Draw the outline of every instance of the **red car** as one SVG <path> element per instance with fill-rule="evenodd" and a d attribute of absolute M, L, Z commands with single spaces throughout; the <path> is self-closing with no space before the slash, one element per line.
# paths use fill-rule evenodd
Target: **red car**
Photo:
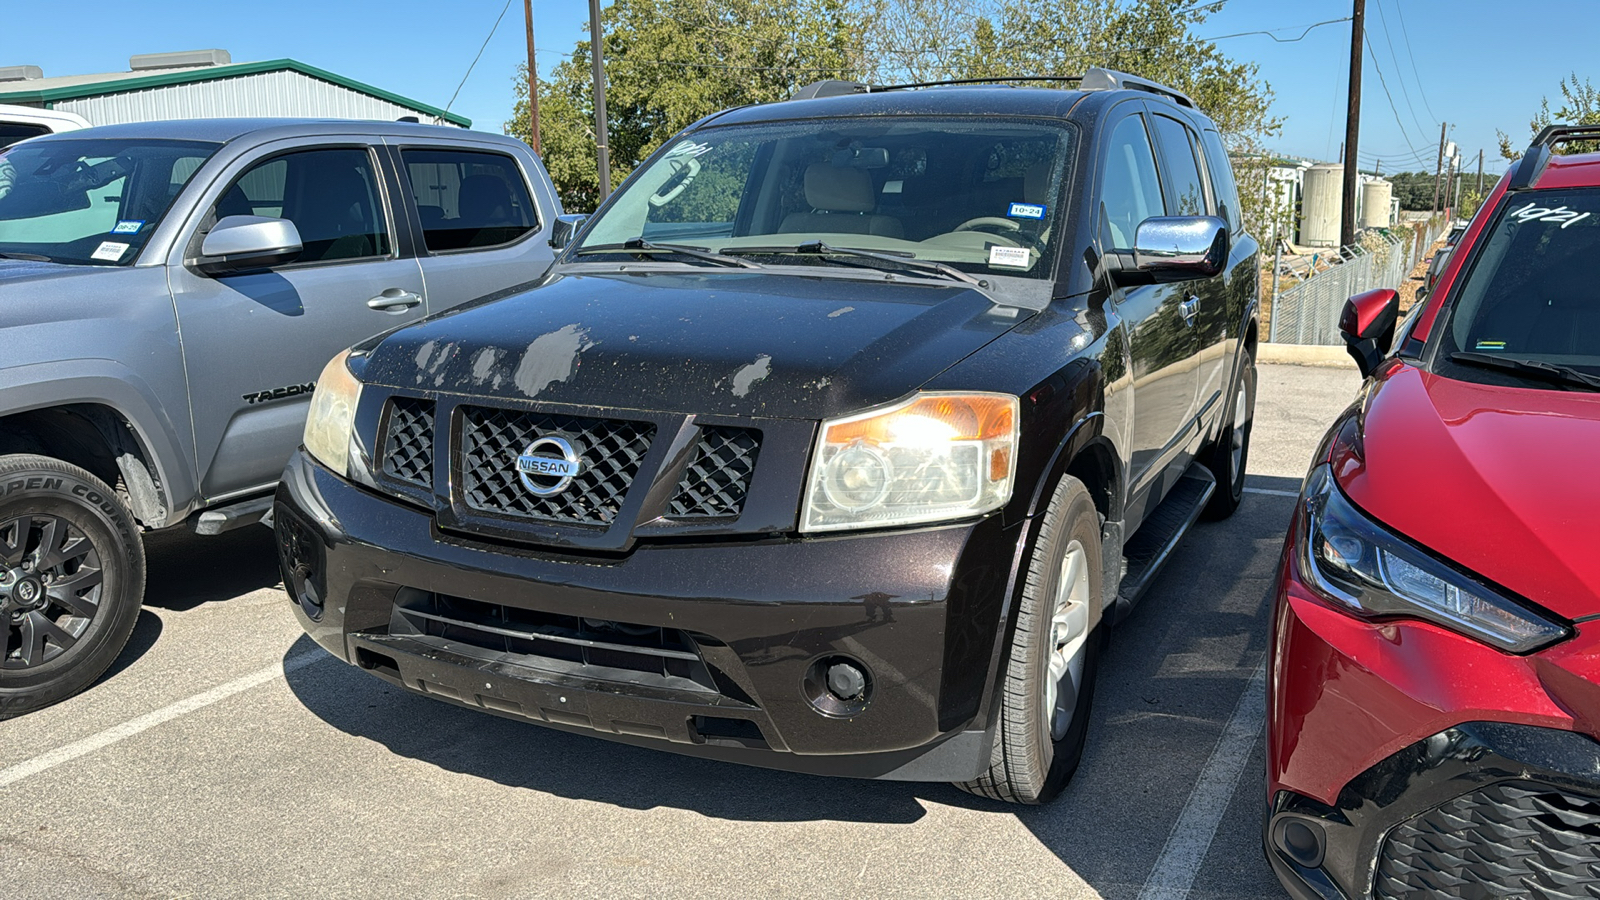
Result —
<path fill-rule="evenodd" d="M 1398 324 L 1395 291 L 1374 291 L 1350 299 L 1339 325 L 1366 378 L 1357 399 L 1327 433 L 1307 475 L 1282 558 L 1272 627 L 1264 842 L 1268 858 L 1288 892 L 1296 898 L 1600 898 L 1600 186 L 1600 153 L 1553 154 L 1562 143 L 1600 139 L 1600 126 L 1547 128 L 1478 212 L 1427 302 Z"/>

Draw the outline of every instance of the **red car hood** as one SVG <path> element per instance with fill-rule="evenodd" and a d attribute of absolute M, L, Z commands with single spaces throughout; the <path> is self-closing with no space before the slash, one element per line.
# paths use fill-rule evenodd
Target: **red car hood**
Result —
<path fill-rule="evenodd" d="M 1341 483 L 1352 500 L 1376 519 L 1431 550 L 1569 619 L 1600 614 L 1600 399 L 1600 394 L 1498 387 L 1446 379 L 1400 365 L 1375 384 L 1365 412 L 1364 466 L 1353 469 Z"/>

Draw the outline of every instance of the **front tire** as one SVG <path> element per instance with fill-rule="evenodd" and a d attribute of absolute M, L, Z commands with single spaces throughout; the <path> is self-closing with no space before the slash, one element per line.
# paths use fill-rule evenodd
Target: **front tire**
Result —
<path fill-rule="evenodd" d="M 1080 762 L 1085 743 L 1102 640 L 1100 623 L 1103 604 L 1100 517 L 1084 484 L 1069 475 L 1058 486 L 1047 510 L 1028 566 L 1019 614 L 1004 675 L 1001 707 L 989 770 L 974 781 L 959 783 L 961 789 L 993 799 L 1025 804 L 1045 803 L 1061 792 Z"/>
<path fill-rule="evenodd" d="M 145 558 L 135 519 L 109 486 L 81 468 L 47 457 L 23 454 L 0 456 L 0 630 L 0 720 L 56 703 L 86 689 L 107 670 L 129 640 L 141 607 L 145 581 Z"/>
<path fill-rule="evenodd" d="M 1253 355 L 1247 350 L 1229 407 L 1229 420 L 1202 462 L 1215 477 L 1217 485 L 1202 514 L 1207 520 L 1220 520 L 1230 517 L 1242 502 L 1256 394 L 1256 371 Z"/>

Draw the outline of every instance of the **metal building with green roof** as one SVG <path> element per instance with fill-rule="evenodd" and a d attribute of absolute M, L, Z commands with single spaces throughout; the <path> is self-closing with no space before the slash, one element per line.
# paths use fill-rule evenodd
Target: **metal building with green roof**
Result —
<path fill-rule="evenodd" d="M 249 117 L 298 117 L 383 120 L 415 117 L 422 122 L 470 127 L 470 119 L 292 59 L 233 64 L 226 50 L 206 50 L 133 56 L 127 72 L 47 77 L 36 65 L 0 66 L 0 103 L 62 110 L 78 114 L 94 125 L 186 118 Z"/>

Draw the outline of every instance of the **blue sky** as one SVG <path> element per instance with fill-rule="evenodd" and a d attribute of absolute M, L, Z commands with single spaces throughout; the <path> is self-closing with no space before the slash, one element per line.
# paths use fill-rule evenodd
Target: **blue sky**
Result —
<path fill-rule="evenodd" d="M 196 0 L 163 0 L 129 16 L 127 3 L 46 3 L 0 0 L 6 8 L 0 65 L 33 64 L 54 75 L 125 70 L 130 54 L 217 47 L 229 50 L 235 62 L 290 57 L 441 107 L 448 103 L 499 14 L 505 0 L 389 0 L 385 2 L 282 0 L 268 6 Z M 1507 6 L 1485 0 L 1368 0 L 1367 27 L 1372 48 L 1364 72 L 1361 156 L 1365 167 L 1382 158 L 1383 170 L 1432 168 L 1441 117 L 1451 125 L 1451 137 L 1473 161 L 1482 147 L 1488 171 L 1502 171 L 1494 140 L 1497 126 L 1522 141 L 1541 95 L 1558 95 L 1558 80 L 1575 69 L 1581 77 L 1600 74 L 1585 67 L 1600 36 L 1600 10 L 1594 0 L 1544 0 L 1539 19 L 1560 27 L 1540 27 L 1536 41 L 1517 36 L 1498 46 L 1490 42 L 1507 21 Z M 1235 58 L 1257 61 L 1276 94 L 1274 112 L 1286 119 L 1283 135 L 1272 143 L 1278 152 L 1315 158 L 1336 157 L 1342 137 L 1349 42 L 1348 22 L 1318 26 L 1293 43 L 1258 34 L 1224 38 L 1218 45 Z M 521 0 L 515 0 L 450 108 L 473 119 L 475 128 L 498 131 L 512 106 L 514 69 L 524 53 Z M 1311 23 L 1349 16 L 1349 0 L 1226 0 L 1223 8 L 1195 30 L 1203 38 L 1269 29 L 1279 39 L 1295 38 Z M 547 71 L 586 32 L 586 0 L 533 0 L 541 70 Z M 100 23 L 75 30 L 62 27 L 61 10 L 70 8 L 72 19 Z M 1386 98 L 1379 72 L 1394 102 Z"/>

